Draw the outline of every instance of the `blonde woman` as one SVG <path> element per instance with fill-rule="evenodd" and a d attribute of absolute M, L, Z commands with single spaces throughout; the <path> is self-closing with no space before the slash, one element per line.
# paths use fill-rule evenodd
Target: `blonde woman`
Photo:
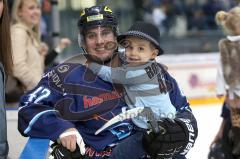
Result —
<path fill-rule="evenodd" d="M 23 87 L 25 91 L 30 90 L 37 85 L 43 73 L 44 67 L 44 59 L 47 51 L 42 51 L 40 43 L 40 30 L 39 32 L 41 14 L 40 5 L 38 0 L 15 0 L 13 5 L 12 16 L 12 21 L 11 34 L 13 50 L 13 73 L 16 78 L 21 82 Z"/>
<path fill-rule="evenodd" d="M 64 38 L 60 39 L 58 46 L 53 50 L 47 56 L 48 48 L 45 43 L 41 43 L 40 38 L 40 28 L 41 10 L 40 4 L 38 0 L 15 0 L 13 5 L 12 14 L 12 25 L 11 29 L 12 33 L 13 55 L 14 65 L 13 71 L 14 75 L 20 82 L 22 86 L 25 91 L 30 90 L 37 85 L 43 73 L 44 69 L 44 65 L 49 65 L 56 57 L 60 53 L 68 46 L 72 43 L 68 38 Z"/>

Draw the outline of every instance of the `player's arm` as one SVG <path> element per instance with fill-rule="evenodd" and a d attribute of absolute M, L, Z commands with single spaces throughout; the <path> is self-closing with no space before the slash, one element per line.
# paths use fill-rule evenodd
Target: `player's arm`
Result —
<path fill-rule="evenodd" d="M 96 63 L 92 63 L 87 67 L 90 69 L 101 78 L 105 81 L 118 84 L 129 84 L 129 85 L 145 83 L 150 80 L 150 79 L 146 72 L 143 68 L 141 69 L 138 68 L 134 69 L 131 66 L 131 70 L 127 68 L 120 67 L 112 68 L 108 66 L 102 65 L 100 65 Z"/>
<path fill-rule="evenodd" d="M 62 119 L 60 114 L 54 107 L 58 100 L 62 98 L 62 94 L 56 91 L 49 87 L 48 78 L 49 77 L 45 76 L 34 89 L 28 92 L 22 97 L 19 105 L 18 120 L 18 129 L 20 133 L 24 136 L 36 137 L 43 138 L 47 138 L 53 140 L 58 139 L 60 134 L 66 130 L 75 126 L 70 122 Z"/>
<path fill-rule="evenodd" d="M 166 118 L 161 120 L 159 124 L 166 129 L 166 134 L 156 134 L 152 133 L 144 135 L 143 140 L 144 146 L 146 151 L 153 156 L 158 157 L 166 158 L 170 158 L 174 156 L 185 156 L 188 152 L 193 146 L 198 135 L 198 131 L 197 122 L 191 110 L 187 101 L 186 97 L 179 88 L 177 82 L 165 71 L 165 76 L 166 80 L 170 86 L 169 94 L 172 104 L 176 107 L 177 113 L 174 119 L 170 119 Z"/>

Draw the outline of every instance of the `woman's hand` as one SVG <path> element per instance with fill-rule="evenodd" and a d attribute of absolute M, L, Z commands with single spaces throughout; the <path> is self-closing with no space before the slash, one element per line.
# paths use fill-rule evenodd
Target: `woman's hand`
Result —
<path fill-rule="evenodd" d="M 67 38 L 61 38 L 60 41 L 57 46 L 55 50 L 59 53 L 60 53 L 67 47 L 71 44 L 71 40 Z"/>
<path fill-rule="evenodd" d="M 39 52 L 39 54 L 45 57 L 47 55 L 49 48 L 47 44 L 43 42 L 41 42 Z"/>

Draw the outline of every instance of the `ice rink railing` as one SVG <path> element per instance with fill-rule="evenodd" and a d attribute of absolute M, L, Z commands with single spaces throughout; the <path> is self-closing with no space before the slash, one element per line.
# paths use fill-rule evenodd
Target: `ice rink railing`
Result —
<path fill-rule="evenodd" d="M 51 140 L 47 139 L 33 138 L 29 138 L 29 139 L 22 152 L 19 158 L 20 159 L 46 159 L 46 158 L 48 154 L 49 141 Z"/>

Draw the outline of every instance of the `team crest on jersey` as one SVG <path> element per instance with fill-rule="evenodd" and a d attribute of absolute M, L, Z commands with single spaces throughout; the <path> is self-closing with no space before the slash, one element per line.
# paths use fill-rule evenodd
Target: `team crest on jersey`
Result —
<path fill-rule="evenodd" d="M 67 72 L 69 70 L 70 66 L 68 65 L 61 65 L 57 68 L 58 72 L 63 73 Z"/>

